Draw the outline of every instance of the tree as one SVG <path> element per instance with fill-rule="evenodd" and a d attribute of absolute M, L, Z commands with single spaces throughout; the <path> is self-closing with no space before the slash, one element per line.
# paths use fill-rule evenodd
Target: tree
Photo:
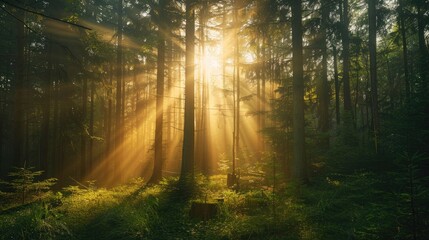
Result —
<path fill-rule="evenodd" d="M 319 129 L 322 134 L 322 146 L 329 146 L 329 138 L 328 134 L 330 122 L 329 109 L 329 103 L 330 99 L 329 95 L 328 72 L 328 65 L 327 42 L 327 31 L 329 20 L 329 4 L 328 0 L 323 0 L 321 7 L 321 35 L 322 65 L 322 71 L 320 79 L 318 94 L 319 96 Z"/>
<path fill-rule="evenodd" d="M 350 53 L 349 24 L 349 7 L 348 0 L 343 0 L 342 3 L 342 33 L 341 31 L 343 50 L 343 76 L 342 76 L 344 92 L 344 108 L 345 114 L 352 114 L 351 96 L 350 89 L 350 81 L 349 77 L 350 65 Z M 349 117 L 344 117 L 344 124 L 348 125 L 347 121 L 351 121 L 351 116 L 347 116 Z"/>
<path fill-rule="evenodd" d="M 185 71 L 185 104 L 184 127 L 183 149 L 182 154 L 182 163 L 180 180 L 185 183 L 192 183 L 194 176 L 194 56 L 195 48 L 194 50 L 195 40 L 195 9 L 194 11 L 195 3 L 193 0 L 186 0 L 186 48 Z"/>
<path fill-rule="evenodd" d="M 349 18 L 349 5 L 348 0 L 343 0 L 340 8 L 340 12 L 342 21 L 341 36 L 343 51 L 342 50 L 343 64 L 342 78 L 343 86 L 343 100 L 344 110 L 343 119 L 343 123 L 342 130 L 343 128 L 342 137 L 344 143 L 351 146 L 355 143 L 353 133 L 353 115 L 351 98 L 350 81 L 350 53 Z"/>
<path fill-rule="evenodd" d="M 380 125 L 379 121 L 378 98 L 377 70 L 377 61 L 376 54 L 377 56 L 376 39 L 376 1 L 369 0 L 368 3 L 369 32 L 369 43 L 370 65 L 370 70 L 371 92 L 371 96 L 373 120 L 374 133 L 375 149 L 376 153 L 378 150 L 378 138 Z"/>
<path fill-rule="evenodd" d="M 25 45 L 24 18 L 25 14 L 22 10 L 18 9 L 16 12 L 16 46 L 15 73 L 15 92 L 14 99 L 15 103 L 14 120 L 14 163 L 12 163 L 16 166 L 22 166 L 24 162 L 23 154 L 24 130 L 24 100 L 25 96 L 24 81 L 24 51 Z"/>
<path fill-rule="evenodd" d="M 293 57 L 292 61 L 293 67 L 293 135 L 294 143 L 293 148 L 294 154 L 292 168 L 292 178 L 297 181 L 302 182 L 307 181 L 305 154 L 305 138 L 304 127 L 305 123 L 304 112 L 304 89 L 303 58 L 303 43 L 302 36 L 303 38 L 302 19 L 302 0 L 292 1 L 292 39 Z"/>
<path fill-rule="evenodd" d="M 123 134 L 122 110 L 122 99 L 123 63 L 122 58 L 123 58 L 122 54 L 123 22 L 123 0 L 117 0 L 117 17 L 118 15 L 117 24 L 117 45 L 116 68 L 116 98 L 115 127 L 115 148 L 117 152 L 121 153 L 121 147 L 123 140 Z M 116 169 L 118 167 L 114 167 L 115 171 L 114 174 L 116 177 L 118 173 Z M 113 161 L 118 161 L 118 158 Z"/>
<path fill-rule="evenodd" d="M 410 103 L 410 94 L 411 96 L 410 89 L 410 80 L 408 66 L 408 51 L 406 34 L 405 21 L 404 4 L 405 0 L 399 0 L 399 4 L 398 8 L 399 14 L 398 12 L 399 18 L 399 23 L 401 35 L 402 47 L 403 61 L 404 75 L 404 79 L 405 95 L 406 103 Z"/>
<path fill-rule="evenodd" d="M 152 176 L 149 182 L 156 183 L 160 181 L 162 176 L 163 152 L 163 134 L 164 96 L 165 55 L 166 45 L 165 47 L 166 36 L 166 26 L 164 18 L 167 11 L 165 11 L 167 2 L 166 0 L 160 0 L 157 18 L 158 24 L 158 36 L 157 71 L 157 80 L 156 103 L 156 116 L 155 139 L 155 154 L 154 167 L 153 171 Z"/>

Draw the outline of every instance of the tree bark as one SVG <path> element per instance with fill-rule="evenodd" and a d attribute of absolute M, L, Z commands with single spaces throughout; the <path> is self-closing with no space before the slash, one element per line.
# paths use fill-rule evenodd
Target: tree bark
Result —
<path fill-rule="evenodd" d="M 428 89 L 428 85 L 427 80 L 428 82 L 429 68 L 429 56 L 428 49 L 426 45 L 425 36 L 425 27 L 426 25 L 424 17 L 424 6 L 423 0 L 422 2 L 418 2 L 417 11 L 418 34 L 419 54 L 420 61 L 419 65 L 420 75 L 420 83 L 421 85 L 418 92 L 419 92 L 423 99 L 424 97 L 422 96 L 427 96 Z"/>
<path fill-rule="evenodd" d="M 297 0 L 292 2 L 292 37 L 293 57 L 292 61 L 293 67 L 293 119 L 294 157 L 292 167 L 292 178 L 299 182 L 303 182 L 307 181 L 305 154 L 305 145 L 304 126 L 305 122 L 304 115 L 304 86 L 303 63 L 303 43 L 302 38 L 303 34 L 302 23 L 302 0 Z"/>
<path fill-rule="evenodd" d="M 165 23 L 163 19 L 165 14 L 166 0 L 160 0 L 159 4 L 158 25 L 158 38 L 157 67 L 157 79 L 156 102 L 156 115 L 155 138 L 155 158 L 153 171 L 152 176 L 150 180 L 151 183 L 156 183 L 160 181 L 162 177 L 163 151 L 163 131 L 164 99 L 164 89 L 165 67 L 165 33 L 166 29 L 165 27 Z"/>
<path fill-rule="evenodd" d="M 86 125 L 87 105 L 87 81 L 88 81 L 86 76 L 83 76 L 82 83 L 82 101 L 81 132 L 81 147 L 80 151 L 81 156 L 80 167 L 80 176 L 82 180 L 86 175 L 87 171 L 86 167 L 87 161 L 87 132 Z"/>
<path fill-rule="evenodd" d="M 118 159 L 114 159 L 114 177 L 116 180 L 120 173 L 117 170 L 118 166 L 118 162 L 121 157 L 121 148 L 123 137 L 122 139 L 123 134 L 122 113 L 122 89 L 123 73 L 122 50 L 122 38 L 123 32 L 122 28 L 123 28 L 122 24 L 123 20 L 123 4 L 122 0 L 118 0 L 117 7 L 118 14 L 117 25 L 117 45 L 116 68 L 116 101 L 115 124 L 115 148 L 118 153 Z"/>
<path fill-rule="evenodd" d="M 46 81 L 43 86 L 44 86 L 44 93 L 42 101 L 43 107 L 42 111 L 41 130 L 40 153 L 40 157 L 41 167 L 44 171 L 44 176 L 50 176 L 52 171 L 48 171 L 51 167 L 49 155 L 50 135 L 50 126 L 51 104 L 52 82 L 52 42 L 48 40 L 46 44 L 47 44 L 47 58 Z"/>
<path fill-rule="evenodd" d="M 351 114 L 352 108 L 351 100 L 350 85 L 349 75 L 350 67 L 350 50 L 349 27 L 348 4 L 348 0 L 343 0 L 343 10 L 342 14 L 343 22 L 342 36 L 343 52 L 343 76 L 344 100 L 344 111 L 349 113 L 350 114 Z M 347 122 L 347 119 L 352 119 L 347 117 L 343 120 Z"/>
<path fill-rule="evenodd" d="M 328 68 L 327 63 L 328 59 L 327 48 L 327 30 L 329 18 L 329 10 L 327 4 L 326 6 L 326 1 L 323 1 L 322 8 L 321 39 L 322 37 L 322 75 L 320 79 L 319 88 L 319 129 L 322 134 L 321 143 L 323 147 L 329 147 L 329 136 L 328 134 L 330 122 L 329 113 L 329 103 L 330 99 L 329 95 L 328 72 Z"/>
<path fill-rule="evenodd" d="M 334 75 L 335 93 L 335 105 L 336 119 L 336 123 L 338 127 L 340 124 L 341 117 L 340 114 L 340 86 L 338 74 L 337 52 L 337 51 L 335 46 L 333 46 L 334 68 Z"/>
<path fill-rule="evenodd" d="M 24 164 L 23 152 L 24 132 L 24 100 L 23 102 L 24 94 L 24 47 L 25 38 L 24 27 L 24 12 L 21 10 L 17 10 L 16 17 L 20 20 L 16 20 L 16 49 L 17 51 L 15 63 L 15 87 L 14 100 L 15 104 L 13 134 L 14 132 L 14 141 L 13 145 L 14 153 L 14 160 L 12 165 L 19 167 L 22 167 Z"/>
<path fill-rule="evenodd" d="M 374 130 L 373 128 L 374 137 L 375 151 L 378 152 L 378 140 L 380 124 L 379 121 L 378 96 L 377 70 L 376 47 L 376 1 L 368 1 L 368 6 L 369 28 L 369 43 L 370 65 L 371 99 L 372 105 L 372 109 L 373 117 L 372 115 Z"/>
<path fill-rule="evenodd" d="M 405 26 L 404 5 L 404 0 L 399 0 L 399 24 L 401 33 L 403 58 L 404 77 L 405 97 L 405 102 L 408 103 L 410 102 L 411 93 L 410 92 L 410 80 L 408 68 L 408 53 L 407 46 L 406 31 Z"/>
<path fill-rule="evenodd" d="M 87 165 L 87 171 L 91 171 L 93 166 L 94 160 L 94 122 L 95 102 L 95 90 L 96 92 L 95 85 L 95 80 L 91 78 L 90 95 L 90 110 L 89 129 L 89 149 Z"/>
<path fill-rule="evenodd" d="M 194 58 L 195 48 L 194 50 L 195 40 L 195 19 L 194 0 L 186 0 L 186 49 L 185 72 L 185 105 L 184 128 L 183 150 L 182 155 L 182 164 L 180 180 L 185 183 L 191 183 L 194 178 L 194 101 Z"/>

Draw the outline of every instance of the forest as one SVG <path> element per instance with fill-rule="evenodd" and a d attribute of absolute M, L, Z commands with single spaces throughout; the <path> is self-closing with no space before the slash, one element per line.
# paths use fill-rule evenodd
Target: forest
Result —
<path fill-rule="evenodd" d="M 54 0 L 0 0 L 0 239 L 304 239 L 397 239 L 424 240 L 429 236 L 429 0 Z"/>

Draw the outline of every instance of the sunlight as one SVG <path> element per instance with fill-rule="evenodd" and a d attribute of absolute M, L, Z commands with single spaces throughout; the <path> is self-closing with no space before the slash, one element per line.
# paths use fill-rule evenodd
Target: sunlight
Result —
<path fill-rule="evenodd" d="M 252 63 L 254 62 L 256 57 L 255 56 L 255 55 L 250 52 L 246 52 L 245 54 L 244 52 L 244 59 L 245 63 Z"/>

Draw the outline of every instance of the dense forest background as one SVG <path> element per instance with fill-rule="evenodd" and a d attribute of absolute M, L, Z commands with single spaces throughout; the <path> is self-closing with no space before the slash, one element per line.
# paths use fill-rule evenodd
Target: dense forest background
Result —
<path fill-rule="evenodd" d="M 274 220 L 254 233 L 235 225 L 244 232 L 221 235 L 234 239 L 268 236 L 279 237 L 289 228 L 294 239 L 333 239 L 335 230 L 344 239 L 423 239 L 428 235 L 429 169 L 429 88 L 429 2 L 425 0 L 189 0 L 178 1 L 159 0 L 0 0 L 0 180 L 0 196 L 5 209 L 31 200 L 30 194 L 75 185 L 94 191 L 93 187 L 119 187 L 133 180 L 133 187 L 145 185 L 170 189 L 172 179 L 180 178 L 178 189 L 182 196 L 198 185 L 206 200 L 223 186 L 243 194 L 244 198 L 224 199 L 232 217 L 235 210 L 246 215 L 255 203 L 247 199 L 249 189 L 270 193 L 261 205 L 256 204 L 254 208 L 266 209 Z M 303 226 L 310 223 L 287 215 L 286 226 L 275 225 L 282 213 L 276 207 L 300 215 L 306 213 L 325 227 L 313 232 L 294 228 L 296 219 Z M 216 237 L 217 224 L 211 228 L 197 229 L 198 235 L 181 235 L 182 239 Z M 158 201 L 144 210 L 147 218 L 154 218 Z M 163 239 L 160 232 L 147 227 L 151 239 Z M 347 218 L 333 209 L 346 206 Z M 237 202 L 250 205 L 244 211 Z M 68 187 L 72 194 L 79 190 Z M 232 223 L 231 217 L 221 221 Z M 216 176 L 210 186 L 210 176 Z M 376 201 L 366 206 L 370 198 Z M 288 202 L 293 197 L 301 200 Z"/>

